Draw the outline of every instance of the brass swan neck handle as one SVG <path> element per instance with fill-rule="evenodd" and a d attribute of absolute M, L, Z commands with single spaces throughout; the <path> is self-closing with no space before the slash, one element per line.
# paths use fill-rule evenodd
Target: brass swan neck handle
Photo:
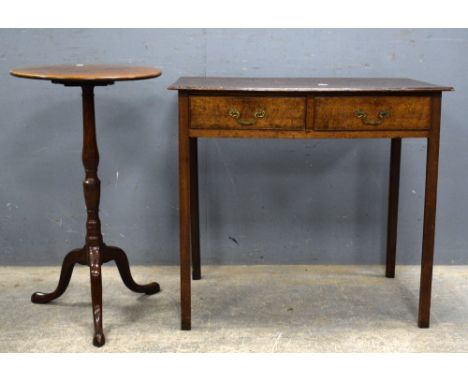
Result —
<path fill-rule="evenodd" d="M 233 107 L 229 110 L 228 115 L 233 118 L 241 125 L 245 126 L 249 126 L 253 125 L 258 121 L 256 120 L 261 119 L 266 116 L 266 112 L 264 108 L 258 108 L 253 114 L 253 118 L 247 119 L 241 118 L 241 113 L 238 109 Z"/>

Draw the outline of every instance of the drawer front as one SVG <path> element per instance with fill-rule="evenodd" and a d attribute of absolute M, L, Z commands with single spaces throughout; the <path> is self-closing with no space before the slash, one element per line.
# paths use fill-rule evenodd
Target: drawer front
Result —
<path fill-rule="evenodd" d="M 351 131 L 394 130 L 428 130 L 431 126 L 431 98 L 422 96 L 341 96 L 335 97 L 317 97 L 308 101 L 314 104 L 309 106 L 314 107 L 313 118 L 313 125 L 308 128 L 324 131 Z"/>
<path fill-rule="evenodd" d="M 305 130 L 305 115 L 306 101 L 305 97 L 268 97 L 246 96 L 190 96 L 190 127 L 196 129 L 232 129 L 263 130 L 267 129 L 276 130 Z"/>

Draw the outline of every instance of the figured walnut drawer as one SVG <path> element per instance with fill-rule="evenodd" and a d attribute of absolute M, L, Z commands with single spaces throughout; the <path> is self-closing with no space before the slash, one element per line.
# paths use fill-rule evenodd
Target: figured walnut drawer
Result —
<path fill-rule="evenodd" d="M 306 101 L 305 97 L 229 96 L 190 96 L 190 127 L 194 129 L 241 129 L 262 130 L 266 129 L 283 130 L 305 130 L 305 117 Z"/>
<path fill-rule="evenodd" d="M 316 130 L 329 131 L 361 131 L 384 130 L 428 130 L 431 126 L 431 98 L 422 96 L 337 96 L 335 97 L 318 97 L 309 100 L 309 107 L 313 108 L 312 126 L 307 126 Z"/>

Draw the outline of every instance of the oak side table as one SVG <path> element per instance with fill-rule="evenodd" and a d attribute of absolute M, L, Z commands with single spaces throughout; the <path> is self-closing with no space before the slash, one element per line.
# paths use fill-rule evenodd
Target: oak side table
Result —
<path fill-rule="evenodd" d="M 94 331 L 93 344 L 99 347 L 105 344 L 102 317 L 102 293 L 101 264 L 114 260 L 124 284 L 132 291 L 150 295 L 160 291 L 159 285 L 155 282 L 141 286 L 135 282 L 131 274 L 127 257 L 124 251 L 120 248 L 106 245 L 103 241 L 99 216 L 100 182 L 97 173 L 99 158 L 95 125 L 94 94 L 94 87 L 111 85 L 116 81 L 123 81 L 149 79 L 161 76 L 161 71 L 155 68 L 114 65 L 66 65 L 44 66 L 12 69 L 10 73 L 14 76 L 35 79 L 49 80 L 53 83 L 82 88 L 83 104 L 83 144 L 82 159 L 85 171 L 85 178 L 83 184 L 85 202 L 87 210 L 86 235 L 84 247 L 70 251 L 64 259 L 58 285 L 52 293 L 35 292 L 30 299 L 34 303 L 47 303 L 61 296 L 65 291 L 70 281 L 75 264 L 88 265 L 90 269 L 93 321 L 94 319 Z"/>
<path fill-rule="evenodd" d="M 427 140 L 426 186 L 425 192 L 422 255 L 418 325 L 423 328 L 429 327 L 435 224 L 440 121 L 442 92 L 454 89 L 409 79 L 387 78 L 258 78 L 182 77 L 168 88 L 178 91 L 179 123 L 180 239 L 181 311 L 181 329 L 191 330 L 191 263 L 193 268 L 192 279 L 200 279 L 199 199 L 198 188 L 197 138 L 293 138 L 310 139 L 333 138 L 387 138 L 391 139 L 387 240 L 386 277 L 393 278 L 395 273 L 398 204 L 401 146 L 401 138 L 422 138 Z"/>

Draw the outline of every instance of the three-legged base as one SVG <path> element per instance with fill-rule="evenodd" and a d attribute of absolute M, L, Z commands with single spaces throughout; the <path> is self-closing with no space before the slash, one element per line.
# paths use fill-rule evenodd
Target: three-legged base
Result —
<path fill-rule="evenodd" d="M 65 291 L 69 284 L 75 264 L 87 265 L 90 267 L 91 289 L 94 326 L 94 333 L 93 344 L 98 347 L 104 345 L 105 339 L 103 331 L 102 314 L 102 290 L 101 265 L 109 261 L 114 260 L 124 284 L 131 290 L 138 293 L 144 293 L 148 295 L 154 294 L 160 291 L 160 285 L 155 282 L 144 285 L 137 284 L 134 280 L 131 274 L 128 260 L 124 251 L 118 247 L 108 246 L 103 243 L 98 246 L 86 246 L 82 248 L 73 250 L 67 254 L 64 259 L 58 284 L 56 289 L 52 293 L 35 292 L 31 297 L 31 302 L 42 304 L 47 303 L 61 296 Z"/>

